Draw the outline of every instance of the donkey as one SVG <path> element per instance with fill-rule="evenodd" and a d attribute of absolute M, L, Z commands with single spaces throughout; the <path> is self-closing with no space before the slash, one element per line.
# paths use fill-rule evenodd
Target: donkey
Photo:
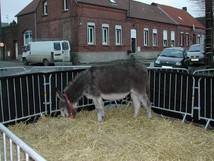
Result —
<path fill-rule="evenodd" d="M 146 108 L 147 112 L 147 117 L 151 119 L 151 107 L 149 99 L 147 95 L 149 88 L 148 72 L 146 67 L 142 63 L 138 62 L 124 62 L 122 63 L 118 63 L 110 65 L 102 66 L 94 66 L 82 72 L 74 78 L 74 80 L 70 82 L 65 88 L 63 94 L 58 90 L 56 90 L 58 98 L 60 99 L 59 104 L 60 111 L 62 116 L 75 116 L 76 114 L 75 108 L 72 108 L 72 105 L 76 103 L 84 94 L 88 99 L 92 99 L 95 105 L 95 109 L 97 110 L 97 115 L 98 121 L 103 121 L 104 117 L 104 106 L 103 99 L 108 100 L 116 100 L 121 99 L 125 97 L 130 94 L 134 104 L 135 109 L 134 114 L 134 119 L 138 114 L 142 103 L 145 108 Z"/>

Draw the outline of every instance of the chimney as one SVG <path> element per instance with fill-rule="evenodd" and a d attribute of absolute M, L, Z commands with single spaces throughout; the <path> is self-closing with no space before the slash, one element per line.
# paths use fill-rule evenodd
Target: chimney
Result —
<path fill-rule="evenodd" d="M 187 7 L 184 7 L 181 9 L 187 12 Z"/>

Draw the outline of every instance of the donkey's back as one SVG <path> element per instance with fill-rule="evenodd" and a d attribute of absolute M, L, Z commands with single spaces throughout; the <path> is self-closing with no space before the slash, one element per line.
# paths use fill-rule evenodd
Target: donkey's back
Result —
<path fill-rule="evenodd" d="M 94 95 L 100 95 L 99 91 L 103 94 L 122 93 L 129 92 L 133 90 L 140 93 L 144 92 L 147 88 L 148 82 L 148 74 L 147 69 L 144 65 L 144 64 L 137 62 L 127 62 L 125 63 L 120 63 L 112 65 L 93 67 L 88 71 L 90 72 L 92 85 L 89 86 L 93 89 L 92 90 Z"/>

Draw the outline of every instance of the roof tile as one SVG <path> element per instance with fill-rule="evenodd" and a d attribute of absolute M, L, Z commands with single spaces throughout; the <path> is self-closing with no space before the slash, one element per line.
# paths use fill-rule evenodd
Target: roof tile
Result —
<path fill-rule="evenodd" d="M 179 25 L 189 26 L 190 27 L 195 26 L 197 28 L 205 29 L 205 27 L 198 21 L 194 18 L 186 11 L 185 10 L 172 7 L 164 5 L 158 4 L 154 4 L 152 5 L 156 5 L 162 10 L 169 16 Z"/>

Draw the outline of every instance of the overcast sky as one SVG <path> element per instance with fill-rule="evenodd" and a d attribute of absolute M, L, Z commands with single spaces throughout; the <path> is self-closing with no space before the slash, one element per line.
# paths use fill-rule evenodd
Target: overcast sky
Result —
<path fill-rule="evenodd" d="M 31 0 L 0 0 L 1 4 L 1 12 L 2 22 L 6 22 L 9 23 L 13 21 L 14 19 L 16 22 L 16 17 L 13 17 L 17 14 L 31 2 L 33 1 Z M 153 2 L 161 4 L 163 4 L 175 7 L 175 8 L 179 8 L 181 9 L 183 7 L 187 7 L 188 12 L 194 17 L 197 17 L 202 16 L 204 15 L 200 15 L 200 12 L 196 12 L 199 10 L 196 5 L 190 2 L 188 1 L 190 0 L 137 0 L 145 3 L 150 4 Z"/>

